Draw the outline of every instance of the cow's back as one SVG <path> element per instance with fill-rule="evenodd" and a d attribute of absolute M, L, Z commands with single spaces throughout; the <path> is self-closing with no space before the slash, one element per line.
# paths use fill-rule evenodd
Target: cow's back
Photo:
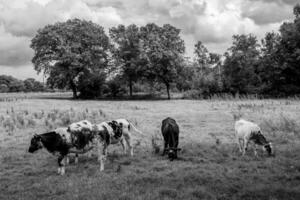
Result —
<path fill-rule="evenodd" d="M 162 122 L 162 124 L 161 131 L 164 137 L 165 137 L 170 134 L 174 134 L 176 137 L 179 133 L 179 127 L 175 120 L 172 118 L 169 117 L 165 119 Z"/>
<path fill-rule="evenodd" d="M 260 131 L 260 127 L 256 124 L 252 122 L 241 119 L 235 122 L 235 128 L 236 136 L 239 138 L 244 138 L 246 136 L 250 137 L 252 131 L 253 132 L 258 132 Z"/>

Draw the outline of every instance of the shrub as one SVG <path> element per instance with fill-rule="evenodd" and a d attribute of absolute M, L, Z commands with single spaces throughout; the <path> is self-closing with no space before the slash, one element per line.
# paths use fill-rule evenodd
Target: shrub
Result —
<path fill-rule="evenodd" d="M 104 85 L 106 77 L 104 73 L 99 73 L 101 74 L 91 74 L 85 75 L 80 77 L 79 82 L 78 90 L 80 93 L 79 97 L 82 98 L 94 98 L 101 97 L 104 87 Z"/>
<path fill-rule="evenodd" d="M 103 92 L 105 92 L 103 93 L 107 95 L 106 96 L 112 97 L 116 98 L 114 97 L 122 96 L 126 93 L 126 89 L 123 82 L 121 81 L 116 77 L 116 78 L 111 80 L 106 83 L 106 86 Z"/>

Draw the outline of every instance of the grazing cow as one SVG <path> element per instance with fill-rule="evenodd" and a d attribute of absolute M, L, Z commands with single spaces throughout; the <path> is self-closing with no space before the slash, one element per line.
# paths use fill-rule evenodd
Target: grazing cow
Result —
<path fill-rule="evenodd" d="M 181 149 L 179 147 L 178 149 L 179 137 L 179 128 L 175 120 L 169 117 L 162 121 L 161 131 L 164 139 L 164 145 L 163 156 L 167 153 L 170 160 L 172 161 L 175 159 L 177 159 L 177 151 Z"/>
<path fill-rule="evenodd" d="M 58 173 L 62 175 L 66 174 L 65 173 L 65 159 L 68 153 L 72 152 L 71 148 L 78 147 L 84 147 L 83 143 L 86 142 L 82 139 L 83 137 L 79 133 L 76 135 L 70 133 L 67 128 L 58 128 L 56 130 L 42 134 L 35 134 L 31 140 L 30 146 L 28 150 L 31 154 L 38 150 L 44 148 L 49 152 L 53 154 L 54 155 L 58 154 Z M 83 149 L 82 151 L 76 151 L 76 153 L 85 153 Z M 83 146 L 78 146 L 78 144 L 82 145 Z"/>
<path fill-rule="evenodd" d="M 254 151 L 256 157 L 258 156 L 257 153 L 257 145 L 259 145 L 263 146 L 263 149 L 267 152 L 269 156 L 273 155 L 273 149 L 271 143 L 266 140 L 261 131 L 260 127 L 257 124 L 241 119 L 235 122 L 235 133 L 240 152 L 241 152 L 243 156 L 245 155 L 249 142 L 251 141 L 253 142 L 255 146 Z"/>

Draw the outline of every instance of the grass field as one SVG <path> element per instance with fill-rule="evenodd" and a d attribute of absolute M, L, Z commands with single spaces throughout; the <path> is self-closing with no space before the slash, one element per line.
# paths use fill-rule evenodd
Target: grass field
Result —
<path fill-rule="evenodd" d="M 124 101 L 114 101 L 70 100 L 61 95 L 57 98 L 52 98 L 52 95 L 29 95 L 0 95 L 0 199 L 92 199 L 108 200 L 115 199 L 221 199 L 300 199 L 300 101 L 296 99 L 276 100 L 180 100 Z M 86 155 L 79 156 L 79 165 L 74 165 L 72 158 L 70 164 L 66 168 L 66 176 L 56 175 L 57 165 L 56 157 L 43 150 L 31 155 L 27 152 L 31 136 L 35 133 L 41 133 L 86 118 L 94 123 L 117 118 L 126 118 L 133 122 L 143 134 L 133 133 L 135 148 L 133 157 L 123 155 L 121 145 L 110 146 L 104 172 L 100 173 L 96 155 L 89 159 Z M 267 138 L 273 143 L 276 153 L 274 158 L 267 157 L 261 150 L 259 158 L 255 158 L 251 148 L 245 157 L 241 157 L 234 139 L 233 121 L 233 115 L 237 115 L 260 124 Z M 183 150 L 179 154 L 180 160 L 171 162 L 165 157 L 161 157 L 162 143 L 160 132 L 161 120 L 169 116 L 175 118 L 180 126 L 180 146 Z"/>

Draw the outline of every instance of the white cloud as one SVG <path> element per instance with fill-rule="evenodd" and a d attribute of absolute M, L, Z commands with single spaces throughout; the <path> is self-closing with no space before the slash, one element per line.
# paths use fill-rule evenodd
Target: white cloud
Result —
<path fill-rule="evenodd" d="M 3 26 L 0 26 L 0 65 L 6 65 L 17 66 L 30 63 L 30 60 L 33 54 L 33 51 L 29 48 L 28 43 L 29 45 L 29 38 L 22 36 L 23 37 L 18 37 L 14 36 L 10 33 L 6 32 Z"/>

